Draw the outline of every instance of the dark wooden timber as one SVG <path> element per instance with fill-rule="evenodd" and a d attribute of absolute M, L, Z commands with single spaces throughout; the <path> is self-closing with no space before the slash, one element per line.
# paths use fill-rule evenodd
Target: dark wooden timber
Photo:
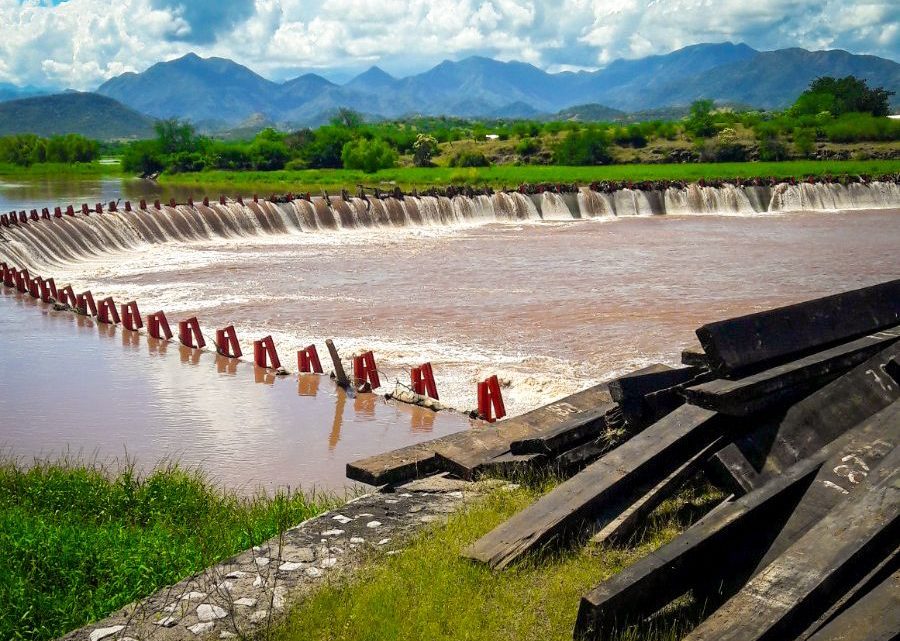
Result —
<path fill-rule="evenodd" d="M 794 405 L 785 413 L 762 419 L 761 427 L 739 437 L 712 458 L 716 477 L 722 485 L 739 494 L 755 489 L 774 476 L 900 398 L 900 385 L 887 374 L 891 363 L 900 356 L 900 343 L 895 343 Z"/>
<path fill-rule="evenodd" d="M 825 463 L 833 471 L 847 455 L 873 447 L 883 447 L 882 443 L 895 439 L 899 428 L 895 407 L 891 415 L 888 408 L 794 465 L 762 487 L 735 500 L 723 503 L 674 540 L 599 585 L 581 599 L 575 631 L 577 638 L 600 638 L 605 631 L 646 618 L 688 591 L 699 586 L 708 591 L 709 586 L 735 575 L 746 576 L 756 568 L 813 482 Z"/>
<path fill-rule="evenodd" d="M 525 554 L 543 547 L 552 541 L 561 544 L 568 538 L 581 534 L 591 534 L 617 517 L 633 502 L 721 434 L 724 426 L 715 413 L 697 407 L 685 405 L 613 450 L 481 538 L 463 552 L 465 556 L 497 568 L 505 567 Z"/>
<path fill-rule="evenodd" d="M 876 586 L 810 637 L 808 641 L 894 641 L 900 638 L 900 571 L 895 571 Z"/>
<path fill-rule="evenodd" d="M 686 366 L 693 366 L 703 368 L 708 367 L 708 359 L 701 345 L 697 345 L 684 349 L 681 353 L 681 363 Z"/>
<path fill-rule="evenodd" d="M 684 641 L 756 641 L 794 638 L 843 594 L 843 590 L 864 576 L 896 546 L 900 530 L 900 447 L 893 449 L 876 468 L 872 469 L 861 483 L 860 491 L 850 500 L 842 501 L 791 546 L 748 582 L 745 587 L 688 635 Z"/>
<path fill-rule="evenodd" d="M 450 471 L 443 462 L 450 461 L 455 470 L 467 476 L 475 474 L 481 466 L 490 464 L 491 460 L 509 453 L 510 444 L 514 441 L 533 437 L 554 429 L 562 421 L 582 416 L 591 421 L 592 411 L 598 407 L 612 402 L 606 385 L 597 385 L 520 416 L 492 425 L 485 425 L 352 462 L 347 465 L 348 478 L 373 485 L 396 484 L 441 471 Z M 439 450 L 443 458 L 439 461 L 436 455 Z"/>
<path fill-rule="evenodd" d="M 590 539 L 594 543 L 620 543 L 626 541 L 639 527 L 653 511 L 657 507 L 665 500 L 671 496 L 688 480 L 698 472 L 704 462 L 719 448 L 724 437 L 720 437 L 711 444 L 690 458 L 660 482 L 656 484 L 637 500 L 629 504 L 619 515 L 604 526 Z"/>
<path fill-rule="evenodd" d="M 768 367 L 816 351 L 900 324 L 900 279 L 788 306 L 703 325 L 696 332 L 711 367 L 721 375 L 734 373 L 751 368 Z"/>
<path fill-rule="evenodd" d="M 335 375 L 335 379 L 338 385 L 345 388 L 349 386 L 349 380 L 346 375 L 336 347 L 331 339 L 326 339 L 326 345 L 333 363 Z"/>
<path fill-rule="evenodd" d="M 678 387 L 696 379 L 703 369 L 693 367 L 686 367 L 675 369 L 658 363 L 610 381 L 609 386 L 612 397 L 621 407 L 626 421 L 630 426 L 641 428 L 654 422 L 684 402 Z M 654 399 L 652 403 L 647 401 L 652 394 Z M 668 390 L 668 394 L 662 394 Z"/>
<path fill-rule="evenodd" d="M 567 418 L 537 435 L 510 442 L 509 447 L 511 454 L 530 454 L 535 453 L 550 454 L 566 450 L 593 438 L 600 436 L 607 428 L 607 418 L 610 413 L 617 410 L 618 406 L 614 403 L 602 403 L 595 407 Z"/>
<path fill-rule="evenodd" d="M 506 453 L 490 460 L 484 463 L 481 467 L 480 472 L 487 475 L 509 478 L 513 478 L 521 474 L 538 469 L 544 465 L 548 458 L 546 454 L 537 453 L 521 454 Z"/>
<path fill-rule="evenodd" d="M 686 389 L 684 393 L 689 403 L 725 414 L 737 416 L 744 416 L 798 400 L 879 352 L 900 339 L 900 328 L 894 327 L 853 341 L 747 377 L 736 380 L 719 379 Z"/>

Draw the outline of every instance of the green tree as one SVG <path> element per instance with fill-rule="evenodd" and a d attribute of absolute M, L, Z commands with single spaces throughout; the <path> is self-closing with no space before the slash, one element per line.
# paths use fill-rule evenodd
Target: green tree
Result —
<path fill-rule="evenodd" d="M 554 150 L 554 162 L 559 165 L 597 165 L 610 163 L 612 159 L 609 149 L 609 140 L 605 132 L 595 128 L 582 130 L 570 130 Z"/>
<path fill-rule="evenodd" d="M 708 138 L 715 134 L 716 130 L 711 112 L 715 103 L 711 100 L 705 99 L 693 102 L 690 108 L 690 112 L 685 125 L 685 130 L 694 136 L 700 138 Z"/>
<path fill-rule="evenodd" d="M 363 123 L 363 119 L 361 114 L 349 108 L 340 108 L 335 115 L 331 119 L 331 124 L 336 127 L 345 127 L 349 129 L 357 129 L 361 127 Z"/>
<path fill-rule="evenodd" d="M 418 167 L 428 167 L 432 166 L 432 159 L 438 149 L 438 142 L 435 137 L 425 134 L 418 134 L 413 145 L 413 156 L 414 164 Z"/>
<path fill-rule="evenodd" d="M 312 141 L 301 149 L 300 156 L 308 168 L 339 168 L 343 167 L 342 155 L 344 146 L 353 139 L 349 128 L 334 126 L 324 126 L 316 130 Z"/>
<path fill-rule="evenodd" d="M 851 75 L 838 79 L 831 77 L 819 77 L 812 82 L 807 90 L 799 96 L 791 111 L 798 115 L 813 115 L 828 111 L 835 116 L 853 112 L 870 113 L 875 116 L 888 116 L 890 97 L 896 94 L 881 87 L 870 89 L 864 79 L 859 79 Z"/>
<path fill-rule="evenodd" d="M 164 158 L 158 140 L 142 140 L 130 144 L 124 149 L 121 161 L 123 171 L 135 173 L 146 176 L 162 171 L 165 166 Z"/>
<path fill-rule="evenodd" d="M 174 119 L 156 121 L 154 127 L 161 152 L 165 154 L 188 151 L 197 151 L 200 142 L 194 128 L 190 123 Z"/>
<path fill-rule="evenodd" d="M 379 170 L 395 166 L 397 159 L 397 153 L 386 143 L 377 139 L 369 140 L 365 138 L 361 138 L 354 141 L 347 142 L 343 147 L 341 156 L 344 168 L 362 170 L 368 173 L 373 173 Z"/>

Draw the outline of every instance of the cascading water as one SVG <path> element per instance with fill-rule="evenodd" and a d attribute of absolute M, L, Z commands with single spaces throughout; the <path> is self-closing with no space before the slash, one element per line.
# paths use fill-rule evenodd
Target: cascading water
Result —
<path fill-rule="evenodd" d="M 27 268 L 52 266 L 113 251 L 126 251 L 145 244 L 250 237 L 262 235 L 372 228 L 433 227 L 521 221 L 564 220 L 672 214 L 749 214 L 798 210 L 840 210 L 891 208 L 900 206 L 900 186 L 894 182 L 875 182 L 866 184 L 782 183 L 773 187 L 726 185 L 716 187 L 693 185 L 663 190 L 622 189 L 609 193 L 596 192 L 585 188 L 574 194 L 545 193 L 530 196 L 515 192 L 497 192 L 491 195 L 463 196 L 408 196 L 404 198 L 297 199 L 283 204 L 268 201 L 168 207 L 98 214 L 67 216 L 0 227 L 0 261 Z"/>

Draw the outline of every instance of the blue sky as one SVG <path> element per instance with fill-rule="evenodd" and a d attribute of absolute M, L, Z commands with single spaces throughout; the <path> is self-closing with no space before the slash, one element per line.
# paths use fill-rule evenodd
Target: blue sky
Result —
<path fill-rule="evenodd" d="M 631 58 L 666 52 L 697 42 L 741 41 L 762 50 L 798 46 L 810 49 L 838 48 L 900 60 L 900 3 L 896 0 L 641 0 L 241 0 L 0 0 L 0 83 L 90 90 L 106 79 L 126 71 L 140 71 L 157 61 L 175 58 L 189 52 L 231 58 L 274 80 L 282 80 L 312 70 L 339 81 L 376 63 L 397 76 L 419 72 L 444 59 L 457 59 L 473 54 L 526 61 L 548 70 L 595 69 L 619 57 Z"/>

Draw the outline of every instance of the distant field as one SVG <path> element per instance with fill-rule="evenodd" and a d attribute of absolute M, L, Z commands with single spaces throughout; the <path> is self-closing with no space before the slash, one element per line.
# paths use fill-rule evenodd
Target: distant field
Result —
<path fill-rule="evenodd" d="M 0 163 L 0 178 L 41 178 L 64 177 L 79 177 L 116 176 L 121 174 L 119 159 L 101 159 L 100 161 L 85 163 L 44 163 L 34 164 L 28 167 L 6 163 Z"/>
<path fill-rule="evenodd" d="M 548 166 L 494 166 L 486 168 L 396 168 L 368 174 L 361 171 L 338 169 L 258 172 L 250 171 L 211 171 L 161 176 L 160 183 L 176 186 L 196 186 L 204 190 L 218 189 L 230 193 L 241 192 L 276 193 L 348 189 L 352 192 L 359 184 L 387 189 L 397 185 L 404 189 L 462 185 L 502 187 L 513 187 L 522 183 L 589 183 L 593 181 L 643 180 L 683 180 L 687 181 L 763 177 L 782 178 L 833 175 L 878 175 L 900 172 L 900 161 L 875 160 L 871 161 L 801 161 L 744 163 L 615 165 L 582 167 Z"/>

